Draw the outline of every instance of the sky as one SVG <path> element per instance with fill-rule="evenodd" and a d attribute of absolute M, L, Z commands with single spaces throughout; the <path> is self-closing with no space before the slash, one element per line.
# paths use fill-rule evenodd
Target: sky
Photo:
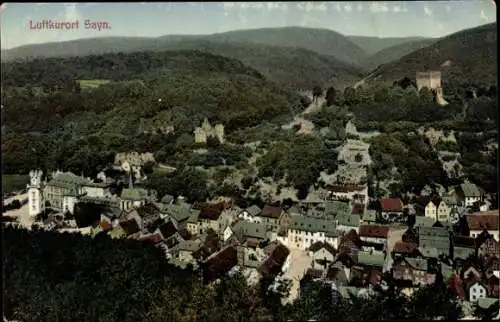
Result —
<path fill-rule="evenodd" d="M 1 5 L 0 21 L 1 25 L 1 49 L 7 49 L 27 44 L 72 40 L 83 38 L 118 36 L 130 36 L 153 37 L 171 34 L 209 34 L 234 30 L 273 27 L 298 26 L 329 29 L 347 35 L 356 35 L 376 37 L 405 37 L 409 36 L 440 37 L 465 29 L 496 21 L 496 9 L 493 0 L 469 0 L 462 1 L 340 2 L 222 2 L 130 3 L 5 3 Z M 44 20 L 71 22 L 79 20 L 79 28 L 67 30 L 32 30 L 29 25 Z M 96 22 L 107 22 L 110 29 L 94 30 L 85 29 L 85 20 Z"/>

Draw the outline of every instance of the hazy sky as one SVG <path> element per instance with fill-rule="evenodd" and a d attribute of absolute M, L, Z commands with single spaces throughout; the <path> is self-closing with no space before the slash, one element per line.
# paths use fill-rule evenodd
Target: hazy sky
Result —
<path fill-rule="evenodd" d="M 496 12 L 493 0 L 470 0 L 466 1 L 348 2 L 267 2 L 173 3 L 18 3 L 4 3 L 1 7 L 1 48 L 5 49 L 27 44 L 71 40 L 81 38 L 112 36 L 146 36 L 151 37 L 169 34 L 206 34 L 241 29 L 249 29 L 267 27 L 298 26 L 326 28 L 348 35 L 357 35 L 387 37 L 422 36 L 429 37 L 438 37 L 464 29 L 496 21 Z M 30 30 L 30 19 L 34 23 L 42 20 L 65 21 L 80 21 L 78 30 Z M 109 22 L 111 29 L 98 31 L 85 30 L 84 23 L 86 19 L 93 21 Z"/>

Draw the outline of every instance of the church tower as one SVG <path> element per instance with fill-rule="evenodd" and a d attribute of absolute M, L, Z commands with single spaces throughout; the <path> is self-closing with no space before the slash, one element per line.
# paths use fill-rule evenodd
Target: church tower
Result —
<path fill-rule="evenodd" d="M 33 217 L 39 214 L 42 210 L 42 206 L 44 201 L 42 191 L 42 180 L 43 172 L 40 170 L 33 170 L 29 172 L 30 178 L 30 183 L 27 185 L 28 199 L 29 215 Z"/>

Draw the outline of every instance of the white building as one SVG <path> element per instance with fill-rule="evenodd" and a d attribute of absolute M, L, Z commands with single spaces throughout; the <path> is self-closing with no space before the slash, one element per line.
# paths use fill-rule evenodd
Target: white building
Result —
<path fill-rule="evenodd" d="M 476 281 L 476 282 L 472 284 L 469 288 L 468 293 L 470 302 L 475 302 L 480 298 L 486 298 L 487 296 L 487 290 L 485 286 L 479 282 Z"/>
<path fill-rule="evenodd" d="M 29 172 L 30 178 L 30 182 L 27 186 L 28 198 L 28 205 L 29 215 L 33 217 L 40 213 L 43 209 L 42 180 L 43 172 L 40 170 L 35 170 Z"/>
<path fill-rule="evenodd" d="M 293 247 L 305 250 L 315 243 L 318 242 L 326 242 L 336 248 L 338 247 L 339 232 L 337 231 L 335 223 L 326 220 L 304 216 L 293 216 L 288 231 L 286 241 L 288 247 Z"/>

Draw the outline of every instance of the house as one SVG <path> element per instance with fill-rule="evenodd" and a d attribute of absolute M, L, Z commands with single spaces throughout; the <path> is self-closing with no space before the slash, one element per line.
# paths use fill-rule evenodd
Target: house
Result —
<path fill-rule="evenodd" d="M 356 202 L 352 205 L 351 212 L 351 214 L 358 215 L 361 217 L 363 216 L 364 212 L 364 210 L 365 206 L 363 204 Z"/>
<path fill-rule="evenodd" d="M 485 212 L 490 210 L 490 208 L 491 204 L 486 200 L 482 200 L 484 201 L 478 201 L 474 202 L 472 206 L 472 210 L 478 212 Z"/>
<path fill-rule="evenodd" d="M 394 259 L 403 258 L 415 258 L 421 256 L 421 255 L 418 249 L 418 245 L 415 243 L 406 242 L 402 241 L 398 241 L 400 242 L 396 242 L 394 246 L 391 254 Z"/>
<path fill-rule="evenodd" d="M 198 238 L 201 242 L 202 247 L 195 251 L 192 255 L 197 261 L 201 262 L 205 260 L 211 256 L 215 253 L 220 250 L 220 241 L 217 233 L 213 230 L 209 228 L 206 232 L 198 236 Z"/>
<path fill-rule="evenodd" d="M 238 216 L 238 218 L 240 218 L 244 220 L 253 222 L 255 219 L 255 217 L 259 215 L 262 211 L 257 205 L 252 205 L 241 212 Z"/>
<path fill-rule="evenodd" d="M 479 189 L 476 185 L 468 181 L 467 181 L 463 183 L 458 187 L 457 188 L 457 195 L 459 202 L 463 205 L 467 207 L 472 207 L 474 203 L 474 202 L 483 200 L 482 199 L 482 194 Z"/>
<path fill-rule="evenodd" d="M 332 185 L 328 185 L 326 188 L 328 192 L 328 197 L 326 197 L 330 200 L 347 200 L 351 201 L 355 200 L 359 201 L 364 204 L 368 201 L 368 185 L 352 184 L 334 184 Z"/>
<path fill-rule="evenodd" d="M 287 247 L 280 243 L 277 247 L 275 247 L 271 255 L 264 262 L 258 269 L 259 272 L 264 279 L 270 279 L 274 280 L 277 276 L 289 270 L 291 263 L 291 255 L 290 251 Z"/>
<path fill-rule="evenodd" d="M 357 232 L 359 229 L 361 218 L 361 216 L 356 214 L 341 214 L 336 217 L 337 230 L 342 233 L 349 232 L 350 230 L 354 230 Z"/>
<path fill-rule="evenodd" d="M 120 221 L 118 225 L 121 229 L 123 231 L 123 235 L 125 236 L 129 236 L 138 233 L 140 230 L 139 225 L 138 225 L 136 220 L 132 218 L 132 219 Z"/>
<path fill-rule="evenodd" d="M 249 222 L 242 220 L 235 222 L 232 226 L 227 226 L 223 234 L 223 240 L 226 241 L 232 236 L 236 238 L 240 244 L 244 244 L 250 247 L 255 248 L 261 243 L 267 240 L 270 240 L 272 236 L 272 227 L 261 223 Z"/>
<path fill-rule="evenodd" d="M 484 266 L 487 276 L 494 275 L 498 278 L 500 278 L 500 260 L 498 257 L 499 255 L 490 257 L 485 261 Z"/>
<path fill-rule="evenodd" d="M 135 208 L 130 209 L 127 213 L 124 214 L 125 218 L 130 219 L 134 218 L 142 231 L 144 229 L 157 220 L 160 219 L 160 210 L 153 204 L 148 202 L 141 205 Z"/>
<path fill-rule="evenodd" d="M 500 294 L 500 280 L 497 276 L 493 275 L 489 276 L 490 277 L 485 278 L 484 283 L 487 289 L 488 293 L 490 297 L 498 298 Z"/>
<path fill-rule="evenodd" d="M 292 221 L 288 229 L 287 240 L 287 244 L 290 246 L 299 248 L 305 250 L 315 243 L 319 241 L 328 243 L 337 249 L 339 233 L 336 228 L 336 225 L 330 221 L 322 219 L 298 215 L 300 216 L 293 216 Z"/>
<path fill-rule="evenodd" d="M 165 195 L 161 198 L 160 203 L 167 205 L 169 205 L 173 203 L 175 199 L 174 196 L 167 194 Z"/>
<path fill-rule="evenodd" d="M 486 259 L 497 256 L 500 252 L 500 243 L 490 234 L 485 232 L 476 238 L 477 252 L 477 257 Z"/>
<path fill-rule="evenodd" d="M 191 210 L 197 211 L 195 212 L 191 212 L 190 216 L 189 217 L 186 221 L 186 228 L 189 232 L 190 234 L 194 236 L 203 233 L 203 231 L 198 228 L 199 226 L 198 221 L 200 212 L 202 212 L 198 210 L 192 209 Z"/>
<path fill-rule="evenodd" d="M 281 208 L 275 206 L 265 205 L 260 214 L 254 217 L 256 222 L 264 223 L 272 226 L 274 231 L 279 231 L 287 228 L 290 223 L 290 215 Z"/>
<path fill-rule="evenodd" d="M 146 203 L 150 198 L 149 194 L 147 190 L 142 188 L 124 188 L 121 193 L 120 198 L 122 200 L 121 205 L 121 210 L 128 210 L 134 207 L 138 207 Z"/>
<path fill-rule="evenodd" d="M 325 281 L 325 282 L 329 284 L 335 289 L 343 286 L 347 286 L 349 282 L 349 274 L 350 270 L 344 266 L 341 262 L 336 262 L 331 265 L 323 276 Z"/>
<path fill-rule="evenodd" d="M 362 250 L 367 251 L 373 251 L 382 252 L 387 249 L 387 243 L 391 233 L 390 227 L 386 226 L 374 225 L 362 225 L 359 229 L 359 237 L 362 242 Z"/>
<path fill-rule="evenodd" d="M 350 278 L 352 283 L 358 286 L 365 286 L 369 285 L 376 286 L 380 285 L 383 268 L 385 261 L 385 257 L 381 254 L 373 254 L 366 252 L 358 252 L 358 257 L 357 264 L 351 268 Z"/>
<path fill-rule="evenodd" d="M 470 236 L 475 237 L 479 236 L 484 230 L 491 234 L 496 241 L 499 241 L 499 213 L 497 209 L 493 211 L 483 212 L 479 212 L 466 215 L 467 224 L 470 232 Z"/>
<path fill-rule="evenodd" d="M 486 298 L 487 296 L 487 289 L 485 285 L 481 282 L 476 280 L 466 280 L 465 283 L 465 290 L 468 295 L 469 301 L 472 302 L 476 302 L 480 298 Z"/>
<path fill-rule="evenodd" d="M 200 210 L 190 209 L 188 204 L 168 204 L 158 203 L 160 204 L 155 204 L 161 212 L 161 217 L 166 217 L 173 221 L 179 229 L 183 229 L 187 227 L 187 224 L 189 217 L 196 213 L 199 214 Z"/>
<path fill-rule="evenodd" d="M 338 249 L 339 253 L 343 253 L 346 254 L 352 258 L 357 258 L 357 253 L 361 250 L 362 246 L 362 242 L 358 234 L 355 230 L 352 230 L 347 233 L 343 235 L 339 243 Z"/>
<path fill-rule="evenodd" d="M 403 214 L 403 204 L 400 198 L 382 198 L 379 200 L 380 204 L 381 217 L 385 219 L 386 220 L 390 220 L 400 218 L 402 218 Z"/>
<path fill-rule="evenodd" d="M 448 223 L 452 221 L 451 214 L 451 212 L 452 208 L 450 204 L 449 206 L 445 200 L 441 200 L 437 205 L 437 220 L 442 223 Z"/>
<path fill-rule="evenodd" d="M 417 216 L 424 216 L 430 218 L 432 218 L 435 222 L 437 219 L 437 206 L 436 204 L 440 201 L 438 197 L 432 196 L 434 197 L 428 196 L 417 196 L 413 201 L 413 206 L 415 210 Z"/>
<path fill-rule="evenodd" d="M 198 216 L 198 229 L 200 234 L 207 231 L 208 229 L 212 229 L 217 232 L 221 231 L 226 228 L 222 226 L 222 220 L 221 216 L 223 212 L 228 206 L 226 203 L 222 202 L 216 204 L 204 203 L 200 205 L 200 212 Z"/>
<path fill-rule="evenodd" d="M 405 258 L 401 260 L 394 263 L 392 271 L 393 277 L 396 280 L 404 280 L 413 282 L 414 285 L 420 285 L 431 284 L 435 282 L 436 274 L 428 272 L 427 260 L 419 258 Z"/>
<path fill-rule="evenodd" d="M 179 244 L 175 246 L 174 255 L 178 260 L 188 264 L 196 265 L 196 260 L 193 254 L 201 248 L 202 244 L 200 238 L 195 240 L 182 240 Z"/>
<path fill-rule="evenodd" d="M 327 243 L 321 242 L 317 242 L 312 245 L 308 248 L 309 255 L 312 259 L 312 268 L 319 270 L 324 270 L 332 263 L 333 263 L 337 252 L 335 248 L 331 245 Z"/>
<path fill-rule="evenodd" d="M 169 249 L 176 245 L 183 240 L 173 222 L 169 221 L 159 225 L 154 232 L 154 234 L 160 235 L 164 241 L 165 244 Z"/>
<path fill-rule="evenodd" d="M 402 236 L 402 241 L 406 243 L 410 243 L 417 244 L 417 246 L 419 241 L 418 228 L 409 227 Z"/>
<path fill-rule="evenodd" d="M 208 259 L 201 263 L 202 272 L 203 276 L 203 280 L 207 283 L 212 282 L 226 275 L 233 267 L 237 265 L 238 261 L 236 248 L 232 246 L 228 246 L 216 253 L 211 255 Z"/>

